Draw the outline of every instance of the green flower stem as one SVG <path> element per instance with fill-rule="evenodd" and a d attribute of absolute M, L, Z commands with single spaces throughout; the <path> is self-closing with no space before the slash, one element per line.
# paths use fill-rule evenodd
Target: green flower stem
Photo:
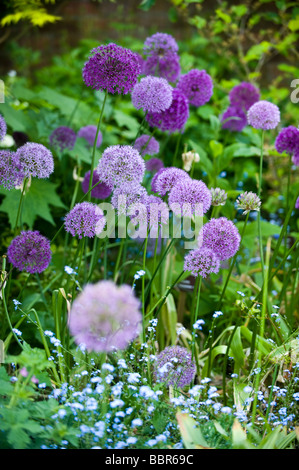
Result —
<path fill-rule="evenodd" d="M 264 277 L 264 260 L 263 245 L 262 240 L 261 219 L 261 211 L 258 211 L 258 227 L 259 247 L 260 255 L 262 270 L 262 277 Z M 260 198 L 262 190 L 262 182 L 263 162 L 263 157 L 264 137 L 264 130 L 262 130 L 261 139 L 261 150 L 260 161 L 259 172 L 258 193 L 258 197 Z"/>
<path fill-rule="evenodd" d="M 176 162 L 179 149 L 182 137 L 182 133 L 180 132 L 178 137 L 177 140 L 176 144 L 175 153 L 173 159 L 173 166 L 176 166 Z"/>
<path fill-rule="evenodd" d="M 229 338 L 224 358 L 223 367 L 222 381 L 223 399 L 223 404 L 225 407 L 227 403 L 226 388 L 226 371 L 228 358 L 229 354 L 229 350 L 235 333 L 238 327 L 238 324 L 236 324 Z"/>
<path fill-rule="evenodd" d="M 146 339 L 145 326 L 145 314 L 146 310 L 145 305 L 146 301 L 145 296 L 145 273 L 142 277 L 141 281 L 142 283 L 142 306 L 143 326 L 143 341 L 144 343 Z M 148 231 L 145 242 L 144 246 L 143 257 L 143 269 L 145 272 L 146 268 L 146 258 L 148 241 L 149 231 Z"/>
<path fill-rule="evenodd" d="M 198 318 L 199 308 L 200 294 L 201 290 L 202 278 L 203 277 L 199 276 L 196 279 L 194 291 L 194 295 L 196 296 L 196 307 L 193 314 L 193 320 L 192 329 L 192 361 L 195 355 L 195 331 L 196 331 L 194 326 Z"/>
<path fill-rule="evenodd" d="M 26 187 L 28 180 L 28 179 L 26 176 L 23 181 L 23 187 L 22 189 L 18 207 L 17 213 L 14 230 L 14 237 L 15 235 L 16 237 L 19 220 L 21 216 L 22 207 L 25 194 Z"/>

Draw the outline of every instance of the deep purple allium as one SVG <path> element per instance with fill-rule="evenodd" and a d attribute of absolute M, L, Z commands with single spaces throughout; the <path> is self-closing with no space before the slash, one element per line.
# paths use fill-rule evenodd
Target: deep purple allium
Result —
<path fill-rule="evenodd" d="M 187 98 L 190 104 L 194 106 L 198 107 L 203 105 L 209 101 L 213 93 L 213 83 L 212 79 L 208 73 L 204 70 L 192 69 L 186 75 L 181 75 L 178 82 L 177 87 Z"/>
<path fill-rule="evenodd" d="M 195 362 L 192 359 L 192 355 L 188 349 L 180 346 L 169 346 L 159 353 L 154 367 L 154 377 L 157 382 L 163 382 L 168 386 L 175 386 L 179 388 L 189 385 L 195 376 L 196 368 Z"/>
<path fill-rule="evenodd" d="M 25 177 L 29 177 L 29 176 L 41 178 L 48 178 L 54 170 L 54 160 L 51 151 L 41 144 L 28 142 L 17 149 L 16 154 L 18 167 Z"/>
<path fill-rule="evenodd" d="M 20 185 L 23 181 L 24 175 L 18 168 L 18 160 L 15 153 L 8 150 L 0 150 L 0 185 L 9 190 L 15 187 Z"/>
<path fill-rule="evenodd" d="M 178 216 L 183 215 L 191 217 L 193 215 L 203 215 L 210 209 L 212 200 L 211 192 L 203 181 L 189 178 L 182 178 L 174 185 L 169 194 L 168 203 L 174 214 Z"/>
<path fill-rule="evenodd" d="M 231 221 L 224 217 L 216 218 L 213 218 L 203 226 L 199 234 L 198 240 L 199 244 L 199 248 L 210 248 L 220 260 L 226 260 L 234 256 L 239 249 L 241 238 L 237 228 Z"/>
<path fill-rule="evenodd" d="M 101 209 L 95 204 L 88 202 L 84 202 L 80 203 L 77 203 L 65 217 L 65 230 L 73 236 L 77 235 L 80 240 L 83 236 L 85 237 L 92 238 L 96 235 L 99 235 L 103 230 L 106 224 L 106 220 Z"/>
<path fill-rule="evenodd" d="M 88 351 L 103 352 L 111 352 L 115 350 L 123 350 L 140 334 L 142 318 L 140 311 L 140 302 L 135 296 L 130 286 L 126 285 L 118 286 L 111 281 L 107 281 L 103 280 L 93 285 L 89 284 L 85 286 L 83 290 L 74 301 L 71 307 L 69 325 L 70 332 L 77 344 L 84 344 Z"/>
<path fill-rule="evenodd" d="M 169 82 L 174 83 L 179 78 L 181 70 L 180 61 L 179 56 L 175 53 L 169 52 L 163 56 L 159 56 L 158 54 L 148 57 L 144 62 L 143 67 L 143 71 L 144 75 L 158 76 L 165 79 Z"/>
<path fill-rule="evenodd" d="M 298 197 L 295 204 L 295 208 L 298 209 L 299 209 L 299 197 Z"/>
<path fill-rule="evenodd" d="M 79 129 L 77 136 L 81 138 L 84 138 L 91 147 L 93 147 L 97 131 L 97 126 L 93 125 L 88 125 Z M 99 129 L 97 140 L 96 147 L 100 147 L 100 146 L 102 142 L 102 134 L 100 130 Z"/>
<path fill-rule="evenodd" d="M 166 111 L 159 113 L 147 113 L 146 119 L 151 127 L 158 127 L 162 131 L 170 131 L 168 132 L 182 131 L 188 119 L 189 115 L 189 106 L 188 101 L 184 94 L 177 89 L 173 89 L 173 100 L 171 105 Z"/>
<path fill-rule="evenodd" d="M 229 98 L 231 105 L 240 108 L 244 111 L 248 111 L 250 107 L 260 99 L 260 92 L 257 87 L 248 82 L 242 82 L 234 87 L 229 94 Z"/>
<path fill-rule="evenodd" d="M 263 100 L 257 102 L 250 107 L 247 113 L 247 118 L 250 125 L 256 129 L 260 129 L 267 130 L 276 128 L 280 121 L 280 112 L 278 107 L 270 102 Z"/>
<path fill-rule="evenodd" d="M 247 118 L 246 114 L 243 110 L 242 108 L 235 106 L 229 106 L 224 112 L 221 117 L 222 127 L 224 129 L 228 129 L 232 131 L 239 132 L 241 132 L 246 125 L 247 125 Z"/>
<path fill-rule="evenodd" d="M 153 192 L 157 193 L 161 196 L 165 196 L 167 192 L 170 192 L 172 188 L 176 185 L 178 181 L 182 179 L 187 179 L 190 183 L 191 179 L 190 176 L 184 170 L 173 167 L 168 167 L 166 168 L 161 168 L 154 176 L 152 180 L 151 187 Z"/>
<path fill-rule="evenodd" d="M 287 126 L 289 127 L 282 128 L 277 137 L 275 143 L 275 147 L 277 151 L 277 152 L 281 153 L 286 152 L 289 154 L 293 154 L 297 152 L 298 151 L 299 153 L 299 129 L 294 126 Z"/>
<path fill-rule="evenodd" d="M 14 131 L 12 135 L 13 138 L 15 142 L 15 144 L 18 148 L 19 147 L 30 141 L 30 140 L 27 134 L 23 132 L 19 131 Z"/>
<path fill-rule="evenodd" d="M 247 191 L 243 193 L 237 198 L 236 204 L 238 209 L 242 209 L 243 211 L 243 215 L 246 215 L 248 212 L 253 211 L 260 211 L 261 201 L 257 194 L 256 194 L 252 192 L 247 192 Z"/>
<path fill-rule="evenodd" d="M 51 254 L 50 241 L 39 233 L 39 231 L 23 231 L 20 235 L 13 239 L 7 251 L 8 259 L 13 266 L 21 271 L 25 271 L 31 273 L 42 273 L 48 266 L 51 259 Z"/>
<path fill-rule="evenodd" d="M 164 164 L 163 161 L 158 158 L 151 158 L 145 162 L 147 172 L 148 171 L 154 173 L 158 172 L 161 168 L 164 168 Z"/>
<path fill-rule="evenodd" d="M 220 260 L 214 252 L 214 251 L 208 248 L 202 248 L 192 250 L 185 256 L 184 263 L 184 271 L 190 271 L 194 277 L 200 276 L 206 278 L 209 274 L 214 273 L 218 273 L 220 268 Z"/>
<path fill-rule="evenodd" d="M 3 116 L 0 113 L 0 141 L 2 141 L 5 136 L 7 131 L 7 127 L 6 122 Z"/>
<path fill-rule="evenodd" d="M 148 155 L 153 155 L 159 153 L 159 147 L 160 149 L 159 143 L 153 136 L 149 136 L 149 135 L 144 134 L 139 137 L 136 140 L 134 144 L 134 148 L 139 152 L 141 156 Z"/>
<path fill-rule="evenodd" d="M 169 108 L 172 102 L 172 93 L 173 89 L 166 79 L 159 77 L 155 77 L 148 75 L 150 76 L 143 77 L 134 87 L 131 95 L 133 104 L 136 109 L 143 109 L 144 112 L 159 113 Z"/>
<path fill-rule="evenodd" d="M 72 150 L 74 147 L 76 140 L 77 137 L 75 131 L 74 131 L 70 128 L 66 126 L 60 126 L 53 131 L 49 137 L 49 142 L 52 147 L 56 150 L 60 152 L 62 152 L 67 149 L 68 150 Z"/>
<path fill-rule="evenodd" d="M 162 56 L 170 52 L 174 53 L 178 52 L 178 45 L 174 38 L 170 34 L 164 33 L 156 33 L 146 39 L 144 43 L 143 53 L 147 56 L 157 55 Z"/>
<path fill-rule="evenodd" d="M 131 92 L 141 71 L 140 65 L 140 61 L 136 54 L 130 50 L 117 45 L 111 42 L 110 44 L 99 46 L 91 51 L 91 54 L 83 69 L 83 79 L 86 85 L 94 89 L 99 90 L 106 91 L 110 93 L 126 94 Z"/>
<path fill-rule="evenodd" d="M 110 187 L 106 184 L 102 182 L 101 182 L 91 190 L 91 197 L 98 199 L 105 199 L 110 196 L 112 191 Z M 85 173 L 84 178 L 82 182 L 82 189 L 85 194 L 89 191 L 89 187 L 90 175 L 91 171 L 90 170 Z M 92 186 L 93 186 L 100 181 L 98 173 L 95 170 L 93 173 Z"/>
<path fill-rule="evenodd" d="M 121 186 L 123 184 L 138 184 L 142 182 L 145 171 L 145 164 L 143 159 L 137 150 L 131 146 L 127 145 L 115 145 L 107 148 L 103 153 L 101 158 L 98 163 L 97 170 L 100 180 L 104 182 L 112 188 L 113 187 Z"/>
<path fill-rule="evenodd" d="M 212 206 L 221 206 L 225 205 L 227 198 L 227 194 L 225 190 L 218 188 L 212 188 L 210 189 L 212 197 L 212 203 L 211 201 Z"/>

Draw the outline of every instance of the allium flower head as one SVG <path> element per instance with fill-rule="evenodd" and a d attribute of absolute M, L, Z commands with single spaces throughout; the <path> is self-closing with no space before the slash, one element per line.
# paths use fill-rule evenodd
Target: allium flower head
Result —
<path fill-rule="evenodd" d="M 50 241 L 39 233 L 39 231 L 23 231 L 20 235 L 13 239 L 7 251 L 8 259 L 13 266 L 21 271 L 25 271 L 31 273 L 42 273 L 48 266 L 51 259 L 51 254 Z"/>
<path fill-rule="evenodd" d="M 211 193 L 204 182 L 200 180 L 182 178 L 174 185 L 169 194 L 168 203 L 170 207 L 177 216 L 183 215 L 191 217 L 193 215 L 202 215 L 210 209 L 212 198 Z"/>
<path fill-rule="evenodd" d="M 299 150 L 295 152 L 292 157 L 292 162 L 295 164 L 293 165 L 299 166 Z"/>
<path fill-rule="evenodd" d="M 181 75 L 177 84 L 177 88 L 186 96 L 190 104 L 194 106 L 198 107 L 203 105 L 209 101 L 213 93 L 213 83 L 212 79 L 208 73 L 204 70 L 192 69 L 186 75 Z"/>
<path fill-rule="evenodd" d="M 163 161 L 158 158 L 151 158 L 145 162 L 147 172 L 148 171 L 154 173 L 158 172 L 161 168 L 164 168 L 164 164 Z"/>
<path fill-rule="evenodd" d="M 178 52 L 178 45 L 175 39 L 170 34 L 164 33 L 156 33 L 151 36 L 147 38 L 144 43 L 143 53 L 147 56 L 157 55 L 162 56 L 170 52 L 174 53 Z"/>
<path fill-rule="evenodd" d="M 131 92 L 141 71 L 140 62 L 136 54 L 129 50 L 113 43 L 99 46 L 91 51 L 91 54 L 83 69 L 83 79 L 86 85 L 94 89 L 99 90 L 106 91 L 110 93 L 126 94 Z"/>
<path fill-rule="evenodd" d="M 160 197 L 152 195 L 145 194 L 141 196 L 138 202 L 131 206 L 130 216 L 132 224 L 135 225 L 139 224 L 139 231 L 140 229 L 140 224 L 143 224 L 144 232 L 145 237 L 149 229 L 151 230 L 150 237 L 153 238 L 158 236 L 159 227 L 164 224 L 167 224 L 169 220 L 169 209 L 167 203 L 163 201 Z"/>
<path fill-rule="evenodd" d="M 25 177 L 29 177 L 29 176 L 41 178 L 48 178 L 54 170 L 54 160 L 51 151 L 41 144 L 28 142 L 17 149 L 16 153 L 17 163 L 18 167 Z"/>
<path fill-rule="evenodd" d="M 143 65 L 143 73 L 146 75 L 158 76 L 165 79 L 169 82 L 174 83 L 179 78 L 181 69 L 179 56 L 175 53 L 169 52 L 164 55 L 160 56 L 157 54 L 151 56 L 145 59 Z"/>
<path fill-rule="evenodd" d="M 92 203 L 88 202 L 82 202 L 75 205 L 65 217 L 65 230 L 73 236 L 77 235 L 80 239 L 83 237 L 93 238 L 96 235 L 100 234 L 104 228 L 106 224 L 106 220 L 101 209 L 96 205 Z"/>
<path fill-rule="evenodd" d="M 227 198 L 227 194 L 225 190 L 218 188 L 211 188 L 212 202 L 211 201 L 212 206 L 221 206 L 225 205 Z"/>
<path fill-rule="evenodd" d="M 244 215 L 251 211 L 258 211 L 260 210 L 261 202 L 260 198 L 254 193 L 252 192 L 247 192 L 247 191 L 243 193 L 237 198 L 236 204 L 238 209 L 242 209 L 243 211 L 243 215 Z"/>
<path fill-rule="evenodd" d="M 133 146 L 139 152 L 141 156 L 148 155 L 153 155 L 159 153 L 159 147 L 160 149 L 159 143 L 153 136 L 149 136 L 149 135 L 144 134 L 139 137 L 136 140 Z"/>
<path fill-rule="evenodd" d="M 243 129 L 247 124 L 247 118 L 246 114 L 242 108 L 234 105 L 230 105 L 224 112 L 221 117 L 222 127 L 223 129 L 227 129 L 236 132 L 241 132 Z"/>
<path fill-rule="evenodd" d="M 145 188 L 140 184 L 124 184 L 114 190 L 112 195 L 111 202 L 112 206 L 118 210 L 118 214 L 126 214 L 127 210 L 133 205 L 138 203 L 142 201 L 142 198 L 146 196 L 147 192 Z"/>
<path fill-rule="evenodd" d="M 143 109 L 144 112 L 148 112 L 159 113 L 169 108 L 172 102 L 172 87 L 165 78 L 150 76 L 143 77 L 134 87 L 131 95 L 133 104 L 136 109 Z"/>
<path fill-rule="evenodd" d="M 62 152 L 67 149 L 71 151 L 74 147 L 76 140 L 77 137 L 75 131 L 74 131 L 70 128 L 66 126 L 60 126 L 53 131 L 49 137 L 49 141 L 51 146 L 56 150 L 60 152 Z"/>
<path fill-rule="evenodd" d="M 22 172 L 23 171 L 19 171 L 17 163 L 19 163 L 15 153 L 7 150 L 0 150 L 0 185 L 9 190 L 16 186 L 18 186 L 22 183 L 24 176 Z"/>
<path fill-rule="evenodd" d="M 187 179 L 189 182 L 191 179 L 187 172 L 181 169 L 174 167 L 168 167 L 166 168 L 161 168 L 154 176 L 152 180 L 151 187 L 153 192 L 157 193 L 161 196 L 163 196 L 171 190 L 180 179 Z"/>
<path fill-rule="evenodd" d="M 287 126 L 289 127 L 282 128 L 277 137 L 275 143 L 275 147 L 278 153 L 281 153 L 286 152 L 289 154 L 293 154 L 297 152 L 299 152 L 299 129 L 294 126 Z"/>
<path fill-rule="evenodd" d="M 131 288 L 126 285 L 118 286 L 111 281 L 101 281 L 93 285 L 87 285 L 74 301 L 71 308 L 69 326 L 70 332 L 74 337 L 76 344 L 85 344 L 88 351 L 105 352 L 111 352 L 115 350 L 123 350 L 138 336 L 142 319 L 140 311 L 140 302 L 134 295 Z"/>
<path fill-rule="evenodd" d="M 229 94 L 229 98 L 231 105 L 235 106 L 244 110 L 248 111 L 250 107 L 260 99 L 260 92 L 257 87 L 248 82 L 242 82 L 234 87 Z"/>
<path fill-rule="evenodd" d="M 0 141 L 2 141 L 5 136 L 7 131 L 7 127 L 6 122 L 3 116 L 0 113 Z"/>
<path fill-rule="evenodd" d="M 220 260 L 212 249 L 202 247 L 198 249 L 192 250 L 185 256 L 184 263 L 184 271 L 190 271 L 194 277 L 201 276 L 205 278 L 212 273 L 218 273 L 220 268 Z"/>
<path fill-rule="evenodd" d="M 276 128 L 280 121 L 280 112 L 278 107 L 270 102 L 263 100 L 255 103 L 248 109 L 247 116 L 248 122 L 253 128 L 267 130 Z"/>
<path fill-rule="evenodd" d="M 97 171 L 101 181 L 105 182 L 108 186 L 113 187 L 121 186 L 123 184 L 138 184 L 142 182 L 145 171 L 145 164 L 143 159 L 140 155 L 138 151 L 131 146 L 127 145 L 115 145 L 107 148 L 103 153 L 97 167 Z"/>
<path fill-rule="evenodd" d="M 111 187 L 106 184 L 102 182 L 98 182 L 100 181 L 98 173 L 95 171 L 93 173 L 92 185 L 93 187 L 96 183 L 97 185 L 92 189 L 91 193 L 91 197 L 98 199 L 105 199 L 110 196 L 111 192 L 112 192 Z M 82 189 L 85 194 L 89 191 L 90 171 L 90 170 L 85 173 L 84 178 L 82 182 Z"/>
<path fill-rule="evenodd" d="M 77 135 L 78 137 L 83 138 L 86 140 L 89 145 L 89 146 L 93 147 L 96 136 L 97 130 L 97 126 L 93 125 L 86 125 L 88 126 L 81 127 L 78 132 Z M 100 146 L 102 142 L 102 134 L 100 130 L 99 129 L 97 140 L 96 147 L 100 147 Z"/>
<path fill-rule="evenodd" d="M 184 94 L 178 89 L 173 89 L 173 98 L 171 106 L 166 110 L 160 113 L 147 113 L 146 119 L 151 127 L 156 127 L 163 131 L 175 132 L 176 131 L 182 131 L 188 119 L 189 115 L 189 106 L 188 101 Z"/>
<path fill-rule="evenodd" d="M 179 388 L 189 385 L 195 376 L 196 368 L 195 362 L 193 360 L 189 350 L 180 346 L 169 346 L 158 354 L 154 369 L 154 377 L 157 382 L 163 382 L 168 386 L 175 386 Z"/>
<path fill-rule="evenodd" d="M 298 209 L 299 209 L 299 197 L 298 197 L 295 204 L 295 208 Z"/>
<path fill-rule="evenodd" d="M 216 218 L 212 219 L 203 226 L 199 234 L 198 240 L 200 249 L 202 247 L 211 249 L 220 260 L 226 260 L 234 256 L 239 248 L 241 238 L 237 228 L 231 221 L 224 217 Z"/>

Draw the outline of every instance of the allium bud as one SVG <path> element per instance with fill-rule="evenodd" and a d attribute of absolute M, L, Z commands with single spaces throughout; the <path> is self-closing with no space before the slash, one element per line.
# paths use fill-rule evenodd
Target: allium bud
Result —
<path fill-rule="evenodd" d="M 260 198 L 254 193 L 252 192 L 247 192 L 247 191 L 243 193 L 237 198 L 236 204 L 238 209 L 242 209 L 243 211 L 243 215 L 246 215 L 248 212 L 253 211 L 258 211 L 260 210 L 261 202 Z"/>
<path fill-rule="evenodd" d="M 218 188 L 211 188 L 212 202 L 212 206 L 221 206 L 225 205 L 227 198 L 227 194 L 225 190 Z"/>

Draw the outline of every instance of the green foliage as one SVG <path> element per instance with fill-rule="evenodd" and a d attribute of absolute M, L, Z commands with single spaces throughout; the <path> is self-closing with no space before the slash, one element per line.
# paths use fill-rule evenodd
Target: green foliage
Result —
<path fill-rule="evenodd" d="M 48 13 L 44 5 L 45 4 L 55 4 L 55 0 L 28 0 L 12 0 L 10 3 L 10 7 L 13 12 L 8 14 L 1 19 L 1 26 L 3 27 L 7 26 L 24 21 L 29 22 L 33 26 L 42 27 L 46 24 L 50 23 L 54 23 L 62 19 L 61 18 L 52 14 Z"/>

